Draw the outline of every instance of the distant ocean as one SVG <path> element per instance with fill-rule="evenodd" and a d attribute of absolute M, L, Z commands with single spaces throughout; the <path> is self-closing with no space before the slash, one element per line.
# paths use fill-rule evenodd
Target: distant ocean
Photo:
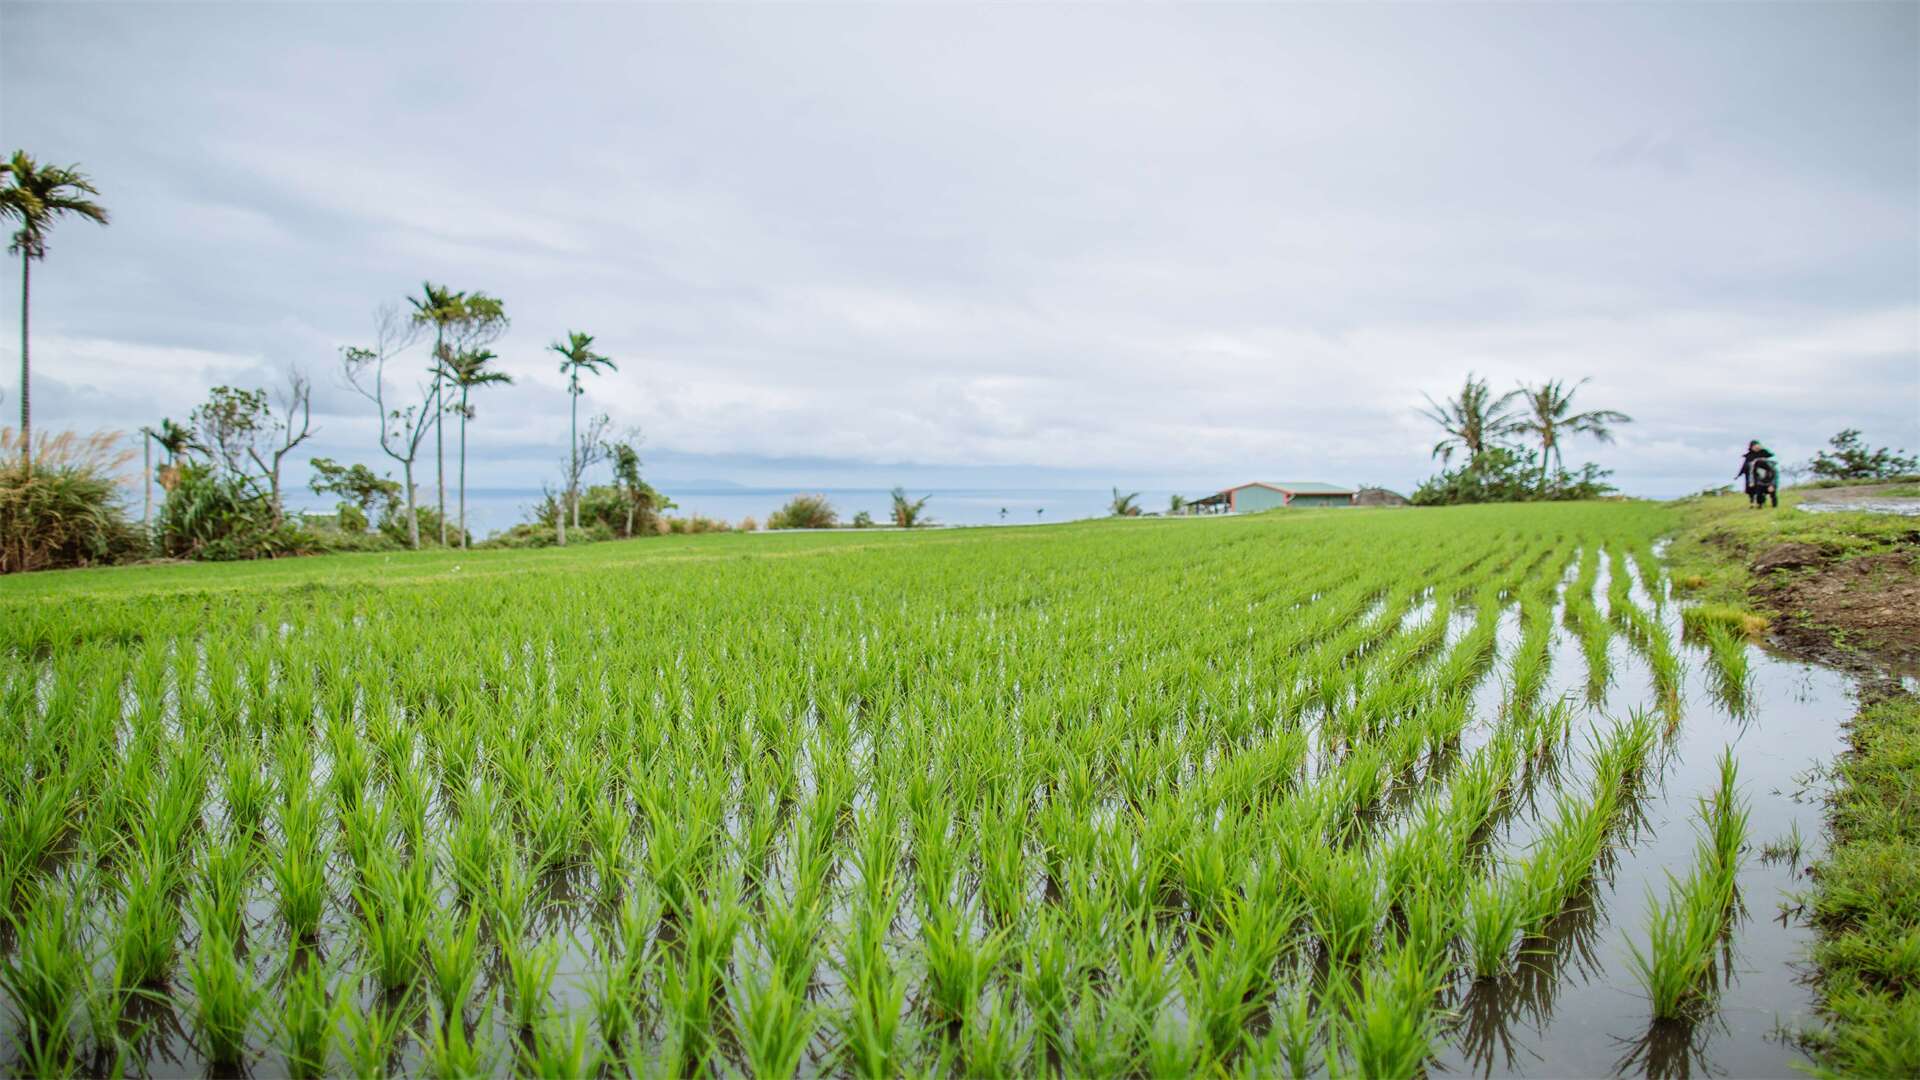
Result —
<path fill-rule="evenodd" d="M 1042 489 L 908 489 L 910 498 L 928 497 L 925 511 L 936 524 L 978 526 L 1076 520 L 1106 515 L 1113 496 L 1110 490 Z M 667 489 L 664 493 L 677 504 L 670 516 L 704 515 L 737 525 L 747 516 L 764 526 L 766 518 L 795 494 L 825 494 L 844 524 L 864 509 L 879 523 L 887 521 L 891 505 L 890 490 L 857 488 L 728 488 Z M 531 509 L 543 498 L 540 489 L 468 489 L 467 512 L 470 526 L 481 538 L 531 518 Z M 1147 512 L 1166 510 L 1172 491 L 1144 491 L 1136 502 Z M 309 495 L 293 503 L 295 509 L 330 511 L 334 504 Z M 449 516 L 454 514 L 455 499 L 450 491 L 448 501 Z M 432 502 L 431 488 L 423 490 L 423 502 Z"/>

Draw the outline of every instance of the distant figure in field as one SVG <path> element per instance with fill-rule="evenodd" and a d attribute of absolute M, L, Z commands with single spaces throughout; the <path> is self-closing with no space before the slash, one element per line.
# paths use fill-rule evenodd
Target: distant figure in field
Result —
<path fill-rule="evenodd" d="M 1746 492 L 1754 508 L 1766 507 L 1770 497 L 1773 508 L 1778 506 L 1777 484 L 1778 470 L 1772 453 L 1755 440 L 1750 442 L 1737 475 L 1744 479 Z"/>

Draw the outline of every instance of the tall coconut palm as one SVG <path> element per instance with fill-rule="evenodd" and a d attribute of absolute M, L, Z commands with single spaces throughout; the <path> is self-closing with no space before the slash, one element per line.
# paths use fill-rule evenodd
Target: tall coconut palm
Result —
<path fill-rule="evenodd" d="M 447 541 L 444 490 L 444 461 L 441 419 L 445 411 L 440 405 L 444 376 L 450 369 L 451 358 L 446 344 L 447 328 L 462 317 L 466 293 L 453 291 L 448 287 L 423 280 L 421 295 L 407 298 L 414 310 L 413 319 L 418 324 L 434 326 L 434 341 L 432 349 L 433 379 L 429 393 L 434 411 L 437 475 L 437 502 L 440 525 L 440 542 L 444 547 Z"/>
<path fill-rule="evenodd" d="M 31 474 L 32 458 L 29 338 L 30 268 L 33 260 L 46 258 L 46 234 L 60 217 L 74 214 L 105 226 L 109 221 L 108 211 L 86 197 L 99 192 L 77 166 L 43 166 L 22 150 L 16 150 L 9 160 L 0 164 L 0 218 L 11 219 L 17 224 L 8 251 L 22 256 L 21 309 L 21 440 L 24 469 Z"/>
<path fill-rule="evenodd" d="M 1560 380 L 1550 380 L 1537 387 L 1523 387 L 1502 398 L 1521 398 L 1526 412 L 1510 423 L 1510 431 L 1535 437 L 1541 442 L 1541 488 L 1546 486 L 1550 458 L 1557 467 L 1564 471 L 1562 445 L 1566 436 L 1589 435 L 1603 443 L 1613 442 L 1612 426 L 1631 422 L 1629 415 L 1613 410 L 1595 410 L 1573 413 L 1573 398 L 1579 388 L 1589 382 L 1587 378 L 1569 386 Z"/>
<path fill-rule="evenodd" d="M 1514 418 L 1508 411 L 1509 404 L 1518 391 L 1494 398 L 1485 379 L 1477 379 L 1469 372 L 1459 397 L 1440 403 L 1427 396 L 1428 408 L 1418 411 L 1440 426 L 1447 436 L 1434 445 L 1431 455 L 1449 463 L 1456 449 L 1465 451 L 1469 466 L 1477 463 L 1484 453 L 1512 429 Z"/>
<path fill-rule="evenodd" d="M 568 377 L 568 388 L 571 398 L 569 470 L 567 496 L 569 507 L 562 509 L 561 518 L 566 518 L 570 507 L 573 528 L 578 529 L 578 485 L 580 468 L 577 416 L 579 398 L 584 392 L 581 382 L 582 373 L 593 374 L 603 369 L 618 370 L 612 359 L 592 351 L 593 335 L 571 330 L 567 342 L 550 344 L 549 349 L 561 355 L 560 372 Z"/>
<path fill-rule="evenodd" d="M 459 416 L 458 509 L 462 547 L 470 546 L 465 512 L 466 427 L 474 412 L 469 402 L 470 390 L 480 386 L 513 383 L 512 377 L 503 372 L 488 369 L 487 365 L 498 357 L 490 350 L 465 350 L 453 356 L 444 375 L 449 384 L 459 389 L 459 403 L 453 407 Z"/>

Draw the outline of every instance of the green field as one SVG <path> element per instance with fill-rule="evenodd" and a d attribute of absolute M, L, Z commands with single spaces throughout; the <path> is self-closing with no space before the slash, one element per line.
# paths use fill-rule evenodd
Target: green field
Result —
<path fill-rule="evenodd" d="M 1672 516 L 1650 503 L 1607 503 L 1421 511 L 1343 511 L 904 534 L 682 537 L 557 551 L 383 555 L 71 572 L 0 581 L 1 902 L 18 916 L 1 959 L 17 1068 L 321 1074 L 524 1072 L 1119 1074 L 1330 1071 L 1413 1076 L 1456 1035 L 1456 1002 L 1473 982 L 1505 978 L 1552 922 L 1584 903 L 1630 827 L 1654 760 L 1681 720 L 1676 624 L 1652 545 Z M 1743 823 L 1732 778 L 1698 809 L 1699 845 L 1637 936 L 1642 1017 L 1690 1014 L 1709 1002 Z M 1713 684 L 1735 710 L 1746 687 L 1744 642 L 1712 642 Z M 1604 717 L 1581 707 L 1612 692 L 1636 705 Z"/>

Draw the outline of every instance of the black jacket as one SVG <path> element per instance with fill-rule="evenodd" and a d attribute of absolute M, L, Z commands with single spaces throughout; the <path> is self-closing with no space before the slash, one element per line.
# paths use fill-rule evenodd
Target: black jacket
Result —
<path fill-rule="evenodd" d="M 1744 454 L 1741 467 L 1735 476 L 1745 479 L 1749 489 L 1756 487 L 1767 488 L 1777 480 L 1777 468 L 1766 470 L 1774 474 L 1773 478 L 1763 481 L 1755 476 L 1754 462 L 1764 459 L 1771 465 L 1774 457 L 1771 451 L 1762 448 L 1758 450 L 1749 450 Z"/>

